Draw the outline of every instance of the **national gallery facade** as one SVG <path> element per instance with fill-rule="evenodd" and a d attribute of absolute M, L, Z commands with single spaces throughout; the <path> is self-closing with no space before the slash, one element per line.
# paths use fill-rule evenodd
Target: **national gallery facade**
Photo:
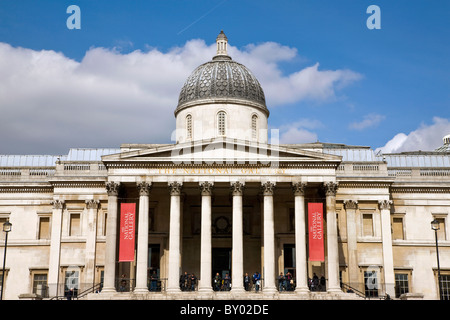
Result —
<path fill-rule="evenodd" d="M 11 232 L 0 233 L 0 252 L 2 257 L 7 243 L 5 267 L 0 278 L 4 299 L 54 299 L 71 297 L 83 299 L 384 299 L 450 299 L 450 136 L 445 136 L 443 146 L 431 152 L 420 151 L 394 154 L 376 154 L 371 148 L 332 143 L 281 144 L 268 137 L 268 112 L 262 87 L 251 71 L 228 56 L 226 36 L 222 31 L 217 38 L 217 53 L 212 59 L 196 68 L 182 87 L 175 112 L 176 126 L 176 142 L 172 144 L 124 144 L 116 149 L 72 149 L 64 156 L 32 156 L 0 155 L 0 226 L 12 224 Z M 250 282 L 243 281 L 247 273 Z"/>

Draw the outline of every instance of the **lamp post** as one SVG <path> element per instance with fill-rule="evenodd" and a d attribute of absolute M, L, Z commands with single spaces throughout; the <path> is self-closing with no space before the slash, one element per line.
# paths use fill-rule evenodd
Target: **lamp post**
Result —
<path fill-rule="evenodd" d="M 439 295 L 439 299 L 442 300 L 441 285 L 441 280 L 440 269 L 439 258 L 438 243 L 438 239 L 437 232 L 440 228 L 439 221 L 436 219 L 434 219 L 431 223 L 431 227 L 435 232 L 436 253 L 437 258 L 438 276 L 438 281 Z"/>
<path fill-rule="evenodd" d="M 5 232 L 5 238 L 4 255 L 3 260 L 2 279 L 0 295 L 0 300 L 3 300 L 3 293 L 5 274 L 5 268 L 6 256 L 7 246 L 8 234 L 12 229 L 12 224 L 8 221 L 6 221 L 3 225 L 3 232 Z"/>

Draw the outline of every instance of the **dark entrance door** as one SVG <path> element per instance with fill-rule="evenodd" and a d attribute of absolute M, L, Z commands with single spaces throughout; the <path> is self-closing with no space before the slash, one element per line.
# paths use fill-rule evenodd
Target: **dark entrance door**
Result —
<path fill-rule="evenodd" d="M 222 280 L 223 279 L 224 279 L 228 273 L 228 276 L 231 280 L 231 248 L 213 248 L 212 251 L 212 273 L 213 277 L 218 273 Z"/>
<path fill-rule="evenodd" d="M 148 276 L 150 284 L 150 291 L 161 291 L 161 286 L 162 284 L 160 280 L 160 244 L 149 244 L 148 249 Z"/>

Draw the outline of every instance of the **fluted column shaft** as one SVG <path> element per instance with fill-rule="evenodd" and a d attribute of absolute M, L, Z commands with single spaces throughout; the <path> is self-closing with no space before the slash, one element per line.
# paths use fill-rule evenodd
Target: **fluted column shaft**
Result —
<path fill-rule="evenodd" d="M 200 185 L 201 193 L 201 239 L 200 262 L 200 271 L 199 292 L 212 292 L 212 283 L 211 285 L 212 277 L 212 252 L 211 213 L 211 201 L 212 189 L 213 185 L 209 182 L 205 182 Z"/>
<path fill-rule="evenodd" d="M 64 207 L 64 200 L 54 200 L 51 204 L 53 205 L 52 218 L 51 241 L 50 246 L 49 269 L 48 279 L 49 289 L 50 290 L 49 294 L 52 296 L 58 295 L 58 288 L 60 262 L 61 235 L 62 225 L 62 215 Z"/>
<path fill-rule="evenodd" d="M 85 260 L 86 270 L 85 280 L 84 282 L 90 285 L 94 286 L 95 270 L 96 244 L 97 228 L 97 218 L 98 210 L 100 206 L 100 201 L 92 199 L 92 200 L 85 200 L 88 218 L 88 230 L 86 240 Z"/>
<path fill-rule="evenodd" d="M 383 255 L 383 260 L 384 280 L 386 288 L 386 292 L 392 297 L 396 296 L 395 295 L 395 279 L 393 261 L 392 238 L 391 232 L 390 211 L 392 200 L 383 200 L 379 202 L 379 206 L 381 213 L 381 223 Z"/>
<path fill-rule="evenodd" d="M 115 283 L 116 252 L 117 231 L 118 207 L 118 199 L 119 183 L 110 182 L 106 185 L 108 197 L 107 225 L 106 236 L 105 263 L 104 276 L 104 286 L 101 293 L 116 292 Z"/>
<path fill-rule="evenodd" d="M 234 182 L 231 187 L 233 200 L 232 209 L 232 280 L 232 288 L 233 292 L 244 291 L 243 282 L 244 273 L 243 270 L 243 262 L 244 258 L 243 251 L 243 188 L 244 188 L 243 184 L 239 182 Z"/>
<path fill-rule="evenodd" d="M 349 200 L 344 201 L 344 206 L 346 211 L 347 229 L 347 240 L 348 262 L 349 285 L 353 287 L 358 287 L 359 278 L 359 274 L 357 258 L 357 240 L 356 221 L 356 217 L 357 201 Z"/>
<path fill-rule="evenodd" d="M 336 194 L 338 186 L 335 182 L 329 182 L 325 184 L 326 199 L 327 221 L 327 244 L 328 252 L 327 256 L 328 268 L 328 292 L 341 292 L 339 280 L 339 262 L 338 241 L 337 232 L 336 209 Z"/>
<path fill-rule="evenodd" d="M 296 287 L 295 291 L 298 293 L 305 293 L 309 292 L 307 280 L 307 261 L 306 242 L 305 201 L 304 194 L 306 186 L 306 183 L 299 182 L 292 185 L 293 188 L 295 205 L 295 242 L 296 264 Z"/>
<path fill-rule="evenodd" d="M 170 194 L 170 202 L 169 245 L 169 257 L 168 280 L 167 292 L 172 293 L 180 292 L 179 282 L 180 268 L 180 258 L 181 250 L 180 252 L 181 230 L 181 206 L 180 201 L 182 183 L 174 182 L 169 184 Z"/>
<path fill-rule="evenodd" d="M 148 292 L 148 257 L 149 213 L 149 197 L 151 186 L 152 185 L 146 182 L 142 182 L 137 185 L 139 192 L 139 215 L 137 245 L 137 253 L 136 276 L 136 286 L 134 292 L 137 293 L 144 293 Z"/>
<path fill-rule="evenodd" d="M 274 184 L 269 181 L 262 185 L 263 190 L 264 202 L 264 222 L 264 283 L 264 293 L 271 293 L 276 291 L 275 276 L 275 247 L 274 224 L 274 211 L 273 200 Z"/>

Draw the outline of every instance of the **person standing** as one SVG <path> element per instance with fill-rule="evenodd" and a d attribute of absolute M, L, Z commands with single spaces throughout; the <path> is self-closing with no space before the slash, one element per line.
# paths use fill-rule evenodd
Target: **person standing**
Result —
<path fill-rule="evenodd" d="M 197 278 L 193 272 L 190 276 L 190 289 L 191 291 L 195 291 L 196 284 L 197 282 Z"/>
<path fill-rule="evenodd" d="M 246 291 L 249 291 L 249 288 L 251 279 L 249 275 L 248 274 L 247 272 L 244 277 L 244 287 Z"/>
<path fill-rule="evenodd" d="M 214 291 L 218 291 L 220 290 L 221 282 L 221 278 L 219 274 L 220 273 L 216 273 L 215 277 L 213 279 L 213 285 Z"/>
<path fill-rule="evenodd" d="M 255 272 L 253 276 L 253 282 L 255 287 L 255 291 L 258 292 L 259 292 L 261 277 L 259 273 L 260 272 Z"/>
<path fill-rule="evenodd" d="M 286 282 L 285 284 L 286 279 L 282 272 L 280 272 L 280 275 L 278 277 L 278 281 L 279 291 L 282 292 L 286 287 Z"/>

